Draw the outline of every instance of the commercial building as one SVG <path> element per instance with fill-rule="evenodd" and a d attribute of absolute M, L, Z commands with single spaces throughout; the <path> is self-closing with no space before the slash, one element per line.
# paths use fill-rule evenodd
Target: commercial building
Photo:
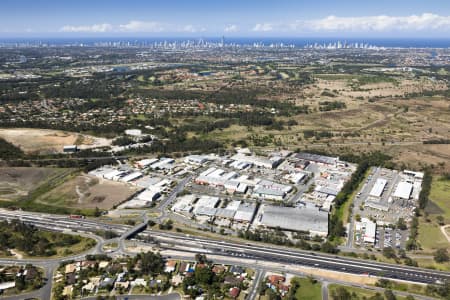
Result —
<path fill-rule="evenodd" d="M 373 244 L 375 243 L 376 233 L 376 223 L 366 218 L 361 218 L 361 221 L 355 223 L 355 227 L 356 231 L 360 231 L 362 235 L 362 240 L 366 243 Z"/>

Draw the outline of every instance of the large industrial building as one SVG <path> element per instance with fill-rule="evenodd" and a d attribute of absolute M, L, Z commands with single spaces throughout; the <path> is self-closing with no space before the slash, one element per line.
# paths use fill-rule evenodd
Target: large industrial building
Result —
<path fill-rule="evenodd" d="M 410 184 L 412 183 L 402 181 L 402 182 L 399 183 L 393 195 L 394 198 L 402 199 L 404 200 L 408 200 L 410 197 L 412 193 L 413 188 L 413 184 Z"/>
<path fill-rule="evenodd" d="M 375 183 L 369 194 L 370 196 L 377 197 L 381 197 L 382 194 L 387 183 L 387 180 L 382 178 L 378 178 Z"/>
<path fill-rule="evenodd" d="M 278 228 L 289 231 L 303 231 L 308 232 L 313 236 L 328 236 L 328 212 L 322 211 L 313 205 L 305 205 L 297 208 L 266 205 L 262 205 L 255 221 L 253 225 L 270 228 Z"/>
<path fill-rule="evenodd" d="M 253 165 L 259 167 L 271 169 L 277 166 L 283 159 L 280 157 L 276 156 L 268 158 L 259 156 L 250 155 L 246 155 L 241 153 L 238 153 L 231 157 L 231 160 L 235 161 L 238 165 L 237 166 L 241 164 L 246 165 Z"/>

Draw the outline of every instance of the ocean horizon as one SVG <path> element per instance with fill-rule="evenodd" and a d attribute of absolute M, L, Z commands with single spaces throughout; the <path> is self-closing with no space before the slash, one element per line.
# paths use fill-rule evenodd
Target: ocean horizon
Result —
<path fill-rule="evenodd" d="M 277 44 L 292 45 L 298 47 L 303 47 L 316 44 L 323 45 L 331 44 L 339 42 L 350 44 L 365 44 L 378 47 L 395 48 L 450 48 L 450 38 L 359 38 L 354 37 L 350 38 L 340 37 L 332 38 L 328 37 L 324 38 L 316 37 L 240 37 L 224 37 L 225 44 L 246 45 L 259 44 L 266 45 Z M 37 37 L 29 38 L 23 37 L 17 38 L 0 38 L 0 44 L 22 44 L 27 43 L 31 44 L 68 45 L 82 44 L 87 46 L 102 43 L 126 43 L 144 45 L 148 45 L 156 43 L 165 42 L 173 43 L 175 42 L 198 41 L 202 40 L 205 42 L 218 43 L 222 41 L 222 37 L 126 37 Z"/>

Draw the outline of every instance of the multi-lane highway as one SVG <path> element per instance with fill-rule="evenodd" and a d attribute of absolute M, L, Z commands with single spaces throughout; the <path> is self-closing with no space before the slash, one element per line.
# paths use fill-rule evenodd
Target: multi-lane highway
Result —
<path fill-rule="evenodd" d="M 179 234 L 151 231 L 147 230 L 141 234 L 151 236 L 154 240 L 158 241 L 161 248 L 191 247 L 193 249 L 202 248 L 194 251 L 202 251 L 206 253 L 216 254 L 246 258 L 251 258 L 268 261 L 289 263 L 354 274 L 364 274 L 388 278 L 406 280 L 414 282 L 429 283 L 441 282 L 445 280 L 450 280 L 450 273 L 432 270 L 403 266 L 350 258 L 319 253 L 300 251 L 288 248 L 272 246 L 243 244 L 225 241 L 219 241 L 207 238 L 194 237 L 190 237 Z"/>
<path fill-rule="evenodd" d="M 332 255 L 302 251 L 284 247 L 259 244 L 246 244 L 229 241 L 222 241 L 210 238 L 194 237 L 177 233 L 156 231 L 147 229 L 139 234 L 154 241 L 155 245 L 163 249 L 183 249 L 187 252 L 192 251 L 223 256 L 249 258 L 264 261 L 279 262 L 313 267 L 323 269 L 355 274 L 363 274 L 377 276 L 392 279 L 398 279 L 421 283 L 434 283 L 450 280 L 450 273 L 434 270 L 396 265 Z M 61 216 L 18 211 L 9 211 L 1 210 L 0 219 L 18 219 L 43 228 L 60 231 L 69 230 L 75 230 L 79 232 L 94 233 L 99 230 L 110 230 L 115 232 L 119 235 L 128 235 L 132 227 L 126 225 L 108 224 L 98 221 L 83 219 L 70 219 L 66 216 Z M 109 241 L 101 241 L 94 251 L 101 252 L 101 246 Z"/>

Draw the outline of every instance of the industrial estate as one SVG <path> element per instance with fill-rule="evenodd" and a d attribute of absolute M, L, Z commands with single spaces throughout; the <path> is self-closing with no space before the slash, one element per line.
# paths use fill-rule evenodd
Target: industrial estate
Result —
<path fill-rule="evenodd" d="M 375 40 L 230 38 L 89 38 L 69 39 L 0 39 L 0 300 L 33 299 L 144 299 L 335 300 L 450 299 L 450 48 L 444 44 L 393 46 L 396 41 Z M 130 27 L 104 24 L 91 27 L 64 27 L 60 34 L 78 29 L 113 30 L 123 33 Z M 259 24 L 254 28 L 267 30 L 276 24 Z"/>

